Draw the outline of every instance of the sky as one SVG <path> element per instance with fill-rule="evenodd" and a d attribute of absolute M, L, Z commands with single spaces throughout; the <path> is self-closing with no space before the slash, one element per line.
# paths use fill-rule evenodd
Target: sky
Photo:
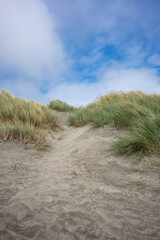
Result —
<path fill-rule="evenodd" d="M 52 100 L 59 99 L 75 106 L 86 105 L 101 96 L 107 94 L 112 91 L 141 91 L 147 93 L 160 93 L 160 0 L 53 0 L 0 0 L 0 89 L 4 89 L 12 93 L 13 96 L 34 100 L 43 104 L 47 104 Z"/>

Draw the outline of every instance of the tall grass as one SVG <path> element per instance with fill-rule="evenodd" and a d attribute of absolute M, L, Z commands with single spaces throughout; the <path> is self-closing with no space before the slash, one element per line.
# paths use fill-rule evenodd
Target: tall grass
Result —
<path fill-rule="evenodd" d="M 68 119 L 70 124 L 71 125 L 75 125 L 73 126 L 79 127 L 83 126 L 89 123 L 90 121 L 91 123 L 92 116 L 92 112 L 94 108 L 94 104 L 92 104 L 88 105 L 85 109 L 84 107 L 79 107 L 75 112 L 70 115 Z"/>
<path fill-rule="evenodd" d="M 99 127 L 105 124 L 111 124 L 120 129 L 124 129 L 129 131 L 129 135 L 124 137 L 120 137 L 114 142 L 112 150 L 113 148 L 117 153 L 129 155 L 137 153 L 141 155 L 155 153 L 160 153 L 160 96 L 155 94 L 149 95 L 145 94 L 141 92 L 131 92 L 127 93 L 119 92 L 113 92 L 105 96 L 101 97 L 90 107 L 90 105 L 83 109 L 79 109 L 72 114 L 69 118 L 70 124 L 77 126 L 82 126 L 90 122 L 92 122 L 95 126 Z"/>
<path fill-rule="evenodd" d="M 42 148 L 45 146 L 45 136 L 46 132 L 59 126 L 58 121 L 56 117 L 53 112 L 47 106 L 43 106 L 39 104 L 32 101 L 28 101 L 18 98 L 14 98 L 10 93 L 3 90 L 4 91 L 0 91 L 0 125 L 3 126 L 3 137 L 5 140 L 14 138 L 27 143 L 33 143 L 37 145 L 37 147 Z"/>
<path fill-rule="evenodd" d="M 76 108 L 60 100 L 54 100 L 50 102 L 49 107 L 51 109 L 57 110 L 63 112 L 70 112 L 75 110 Z"/>

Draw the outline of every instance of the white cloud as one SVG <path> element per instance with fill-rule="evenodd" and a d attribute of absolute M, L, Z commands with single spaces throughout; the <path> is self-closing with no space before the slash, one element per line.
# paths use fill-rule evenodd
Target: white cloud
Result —
<path fill-rule="evenodd" d="M 157 70 L 153 69 L 142 68 L 138 69 L 131 68 L 125 69 L 111 69 L 110 71 L 106 71 L 103 76 L 102 81 L 107 83 L 107 91 L 120 91 L 118 90 L 127 91 L 142 91 L 146 93 L 160 93 L 160 78 L 157 73 Z"/>
<path fill-rule="evenodd" d="M 71 83 L 65 82 L 67 83 L 60 84 L 48 92 L 50 93 L 47 94 L 50 100 L 59 99 L 68 103 L 72 105 L 77 106 L 85 105 L 93 101 L 96 97 L 100 96 L 100 94 L 105 94 L 105 90 L 102 87 L 100 82 L 96 83 L 90 83 L 86 82 L 82 83 Z"/>
<path fill-rule="evenodd" d="M 2 88 L 5 87 L 5 89 L 10 91 L 13 95 L 28 99 L 32 99 L 37 101 L 43 104 L 48 104 L 52 100 L 59 99 L 68 103 L 72 105 L 77 106 L 85 105 L 92 102 L 98 97 L 107 94 L 111 91 L 125 91 L 125 92 L 138 90 L 147 93 L 160 93 L 160 78 L 157 73 L 157 69 L 149 69 L 143 68 L 139 69 L 129 68 L 110 68 L 101 73 L 100 81 L 90 83 L 86 81 L 77 83 L 77 82 L 72 83 L 68 82 L 59 83 L 46 94 L 42 94 L 40 90 L 35 83 L 27 82 L 26 79 L 19 78 L 15 82 L 9 78 L 3 85 L 2 83 Z"/>
<path fill-rule="evenodd" d="M 156 69 L 151 69 L 141 68 L 143 69 L 125 68 L 117 69 L 109 68 L 111 69 L 106 69 L 99 81 L 92 83 L 82 82 L 84 83 L 66 83 L 60 84 L 49 92 L 47 95 L 50 100 L 56 99 L 60 99 L 66 102 L 75 106 L 85 105 L 91 102 L 98 97 L 106 94 L 112 91 L 121 91 L 121 90 L 126 92 L 131 91 L 141 91 L 147 93 L 160 93 L 160 78 L 157 73 Z"/>
<path fill-rule="evenodd" d="M 16 0 L 12 1 L 8 0 L 0 0 L 0 59 L 1 71 L 10 72 L 31 77 L 39 80 L 45 78 L 56 78 L 65 68 L 66 64 L 65 59 L 65 55 L 61 40 L 56 32 L 56 27 L 55 23 L 48 10 L 45 4 L 40 0 Z"/>

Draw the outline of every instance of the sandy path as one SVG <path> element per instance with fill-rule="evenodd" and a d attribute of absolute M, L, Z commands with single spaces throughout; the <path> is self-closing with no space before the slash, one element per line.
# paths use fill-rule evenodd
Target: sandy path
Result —
<path fill-rule="evenodd" d="M 15 141 L 7 142 L 0 142 L 0 240 L 10 240 L 14 239 L 19 240 L 27 239 L 42 240 L 78 240 L 113 239 L 138 240 L 160 240 L 160 159 L 146 159 L 146 162 L 139 164 L 133 164 L 129 159 L 115 156 L 107 151 L 115 134 L 115 129 L 108 126 L 95 129 L 90 125 L 80 128 L 69 127 L 67 124 L 67 114 L 63 113 L 57 113 L 63 126 L 63 131 L 54 133 L 55 139 L 48 138 L 52 147 L 50 151 L 37 153 L 35 150 L 25 149 L 23 145 Z"/>

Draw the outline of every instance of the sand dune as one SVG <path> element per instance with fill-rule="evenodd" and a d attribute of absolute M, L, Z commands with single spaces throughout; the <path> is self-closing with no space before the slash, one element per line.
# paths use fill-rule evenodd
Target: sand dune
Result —
<path fill-rule="evenodd" d="M 47 140 L 51 147 L 50 151 L 42 152 L 38 152 L 34 149 L 25 149 L 25 146 L 15 141 L 0 142 L 0 240 L 27 240 L 31 239 L 38 240 L 94 240 L 98 239 L 103 240 L 114 240 L 118 239 L 129 240 L 160 240 L 160 234 L 160 159 L 156 158 L 147 158 L 141 163 L 137 164 L 133 164 L 131 160 L 127 158 L 114 156 L 113 153 L 107 151 L 117 131 L 108 125 L 103 128 L 94 128 L 91 124 L 81 128 L 69 127 L 67 124 L 67 113 L 57 113 L 63 127 L 63 131 L 54 132 L 52 137 L 48 136 Z"/>

